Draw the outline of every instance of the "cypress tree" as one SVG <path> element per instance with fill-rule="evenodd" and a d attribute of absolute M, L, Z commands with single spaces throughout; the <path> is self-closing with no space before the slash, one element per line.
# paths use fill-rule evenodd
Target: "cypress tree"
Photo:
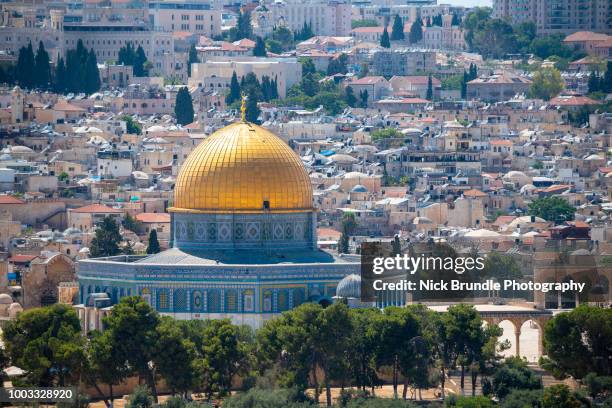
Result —
<path fill-rule="evenodd" d="M 402 21 L 399 15 L 397 14 L 396 13 L 394 20 L 392 28 L 391 39 L 393 41 L 397 41 L 402 40 L 405 38 L 404 31 L 404 26 Z"/>
<path fill-rule="evenodd" d="M 247 95 L 246 108 L 246 121 L 253 123 L 259 123 L 258 120 L 260 114 L 260 110 L 257 105 L 258 102 L 257 95 L 254 89 L 250 88 Z"/>
<path fill-rule="evenodd" d="M 391 44 L 390 43 L 389 33 L 388 35 L 387 27 L 385 27 L 380 41 L 380 45 L 385 48 L 390 48 Z"/>
<path fill-rule="evenodd" d="M 191 64 L 199 62 L 196 49 L 195 44 L 192 44 L 189 51 L 187 69 L 189 78 L 190 76 L 191 78 Z"/>
<path fill-rule="evenodd" d="M 428 80 L 427 90 L 426 99 L 431 100 L 433 100 L 433 88 L 432 77 L 433 76 L 429 75 Z"/>
<path fill-rule="evenodd" d="M 276 76 L 275 79 L 272 81 L 271 86 L 270 99 L 273 100 L 277 99 L 279 98 L 278 91 L 278 80 Z"/>
<path fill-rule="evenodd" d="M 261 57 L 265 57 L 267 56 L 267 52 L 265 46 L 265 44 L 262 38 L 258 36 L 256 40 L 256 44 L 253 50 L 253 56 Z"/>
<path fill-rule="evenodd" d="M 409 40 L 410 44 L 415 44 L 421 41 L 423 36 L 422 27 L 422 23 L 420 18 L 418 18 L 412 23 L 409 35 Z"/>
<path fill-rule="evenodd" d="M 148 71 L 145 67 L 146 61 L 147 63 L 147 58 L 143 48 L 139 45 L 135 53 L 134 64 L 134 76 L 148 76 Z"/>
<path fill-rule="evenodd" d="M 607 63 L 607 67 L 606 72 L 603 78 L 602 85 L 601 85 L 603 92 L 609 93 L 612 92 L 612 61 L 608 61 Z"/>
<path fill-rule="evenodd" d="M 91 48 L 86 61 L 85 68 L 84 82 L 81 89 L 86 93 L 90 94 L 95 92 L 99 90 L 101 85 L 97 63 L 97 59 L 94 50 Z"/>
<path fill-rule="evenodd" d="M 161 250 L 157 235 L 156 229 L 152 229 L 149 235 L 148 242 L 147 251 L 146 249 L 147 254 L 155 254 L 160 252 Z"/>
<path fill-rule="evenodd" d="M 37 82 L 37 85 L 45 89 L 49 88 L 51 81 L 51 69 L 49 60 L 49 56 L 43 45 L 42 41 L 40 41 L 39 44 L 35 59 L 35 71 L 36 71 L 34 80 Z"/>
<path fill-rule="evenodd" d="M 226 97 L 226 104 L 228 104 L 229 105 L 238 100 L 240 100 L 241 96 L 241 89 L 240 85 L 238 81 L 236 72 L 234 71 L 232 75 L 231 81 L 230 84 L 230 91 L 228 95 Z"/>
<path fill-rule="evenodd" d="M 19 52 L 16 69 L 16 77 L 17 81 L 21 87 L 26 88 L 32 88 L 36 85 L 35 78 L 35 58 L 31 42 L 30 42 L 27 47 L 22 47 Z"/>
<path fill-rule="evenodd" d="M 351 86 L 347 86 L 345 89 L 345 101 L 349 107 L 356 107 L 357 101 L 357 99 Z"/>
<path fill-rule="evenodd" d="M 63 57 L 58 56 L 55 72 L 54 83 L 54 91 L 57 93 L 62 93 L 66 91 L 67 84 L 66 83 L 66 69 Z"/>
<path fill-rule="evenodd" d="M 464 72 L 463 77 L 461 84 L 461 97 L 462 99 L 466 99 L 467 95 L 467 90 L 468 74 L 465 70 Z"/>
<path fill-rule="evenodd" d="M 175 107 L 175 114 L 177 122 L 182 125 L 186 125 L 193 122 L 194 114 L 193 104 L 191 96 L 187 88 L 185 87 L 181 87 L 177 94 L 176 98 Z"/>
<path fill-rule="evenodd" d="M 601 83 L 599 77 L 593 70 L 590 74 L 588 81 L 588 92 L 591 93 L 600 91 L 603 80 Z"/>

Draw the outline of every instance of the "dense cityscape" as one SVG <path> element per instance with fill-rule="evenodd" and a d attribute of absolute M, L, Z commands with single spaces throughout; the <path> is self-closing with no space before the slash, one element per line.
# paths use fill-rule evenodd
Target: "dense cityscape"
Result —
<path fill-rule="evenodd" d="M 451 5 L 433 0 L 156 0 L 12 1 L 0 2 L 0 335 L 1 403 L 9 406 L 222 408 L 419 408 L 612 408 L 612 3 L 608 0 L 493 0 L 490 7 Z"/>

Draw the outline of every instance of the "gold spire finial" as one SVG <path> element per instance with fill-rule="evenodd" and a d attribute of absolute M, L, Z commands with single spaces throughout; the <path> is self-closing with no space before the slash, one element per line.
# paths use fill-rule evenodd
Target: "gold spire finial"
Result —
<path fill-rule="evenodd" d="M 242 95 L 241 112 L 241 114 L 242 122 L 246 122 L 246 103 L 247 97 L 246 95 Z"/>

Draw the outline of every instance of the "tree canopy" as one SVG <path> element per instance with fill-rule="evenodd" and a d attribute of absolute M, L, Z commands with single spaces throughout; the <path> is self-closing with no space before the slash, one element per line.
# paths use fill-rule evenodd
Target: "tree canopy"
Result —
<path fill-rule="evenodd" d="M 554 196 L 538 198 L 528 205 L 529 214 L 559 224 L 566 221 L 570 221 L 574 219 L 575 208 L 570 205 L 568 201 L 560 197 Z"/>
<path fill-rule="evenodd" d="M 194 111 L 192 98 L 187 87 L 181 87 L 177 93 L 176 97 L 175 108 L 174 110 L 177 122 L 183 126 L 192 123 L 194 120 Z"/>

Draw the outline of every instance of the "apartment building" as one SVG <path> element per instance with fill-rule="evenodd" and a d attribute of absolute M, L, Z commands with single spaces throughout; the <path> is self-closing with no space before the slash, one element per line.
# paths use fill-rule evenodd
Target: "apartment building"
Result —
<path fill-rule="evenodd" d="M 349 36 L 351 29 L 351 6 L 348 2 L 331 0 L 327 1 L 316 0 L 312 1 L 286 0 L 282 1 L 267 1 L 252 12 L 252 21 L 256 22 L 259 35 L 264 35 L 272 31 L 273 27 L 281 25 L 285 26 L 294 32 L 303 28 L 304 24 L 310 24 L 314 33 L 319 36 Z"/>
<path fill-rule="evenodd" d="M 151 26 L 164 31 L 184 31 L 212 38 L 221 34 L 221 23 L 222 11 L 213 9 L 209 4 L 198 2 L 168 1 L 154 1 L 149 3 L 149 19 Z"/>
<path fill-rule="evenodd" d="M 373 66 L 376 73 L 386 77 L 397 75 L 403 76 L 408 75 L 418 75 L 419 73 L 430 72 L 436 69 L 436 55 L 435 51 L 399 49 L 393 50 L 382 50 L 375 53 L 373 59 Z"/>
<path fill-rule="evenodd" d="M 200 86 L 208 89 L 211 83 L 219 92 L 229 87 L 230 81 L 234 71 L 239 79 L 252 71 L 260 81 L 264 75 L 277 80 L 279 97 L 284 98 L 288 89 L 294 84 L 301 80 L 301 65 L 296 58 L 279 58 L 239 57 L 225 58 L 227 57 L 213 57 L 204 62 L 192 64 L 192 76 L 189 80 L 189 86 Z"/>
<path fill-rule="evenodd" d="M 533 20 L 536 24 L 538 34 L 568 34 L 579 31 L 591 31 L 612 34 L 612 25 L 610 21 L 612 10 L 612 3 L 608 0 L 493 0 L 493 16 L 507 20 L 514 24 Z"/>

